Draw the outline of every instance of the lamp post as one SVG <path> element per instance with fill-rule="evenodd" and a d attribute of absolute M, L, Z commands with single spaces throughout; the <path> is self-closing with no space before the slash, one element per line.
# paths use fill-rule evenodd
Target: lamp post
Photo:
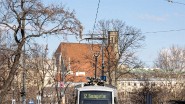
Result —
<path fill-rule="evenodd" d="M 105 41 L 107 38 L 105 38 L 105 31 L 103 31 L 103 35 L 102 44 L 102 77 L 104 77 L 104 47 Z M 103 78 L 103 80 L 107 80 L 104 78 Z"/>
<path fill-rule="evenodd" d="M 95 76 L 95 80 L 97 77 L 96 78 L 97 72 L 97 59 L 99 55 L 99 52 L 95 52 L 97 53 L 94 53 L 95 61 L 95 74 L 94 72 Z"/>
<path fill-rule="evenodd" d="M 88 40 L 89 41 L 89 40 L 101 40 L 102 41 L 102 44 L 101 44 L 101 50 L 100 51 L 102 51 L 102 72 L 101 72 L 101 80 L 104 80 L 105 81 L 106 80 L 106 77 L 104 76 L 104 44 L 105 44 L 105 40 L 107 40 L 107 38 L 105 37 L 105 31 L 103 31 L 103 34 L 90 34 L 91 36 L 90 38 L 85 38 L 85 40 Z M 104 35 L 102 37 L 93 37 L 93 35 Z M 96 71 L 96 67 L 95 67 L 95 71 Z M 95 78 L 96 78 L 96 74 L 95 74 Z M 84 40 L 83 38 L 81 41 Z M 97 73 L 95 72 L 95 73 Z M 79 43 L 80 43 L 80 42 Z M 97 56 L 98 57 L 98 56 Z M 96 58 L 96 57 L 95 57 Z M 95 59 L 96 60 L 96 59 Z M 96 62 L 96 61 L 95 61 Z"/>

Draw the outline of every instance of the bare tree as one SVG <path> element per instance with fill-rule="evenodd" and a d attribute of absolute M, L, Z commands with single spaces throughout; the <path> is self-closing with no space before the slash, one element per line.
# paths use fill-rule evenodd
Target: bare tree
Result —
<path fill-rule="evenodd" d="M 8 78 L 8 74 L 10 71 L 9 67 L 10 68 L 12 64 L 12 58 L 11 58 L 14 51 L 13 49 L 15 48 L 13 43 L 11 42 L 12 40 L 12 38 L 7 36 L 4 34 L 3 35 L 3 30 L 0 30 L 0 91 L 3 87 L 3 86 L 6 82 L 7 76 Z M 14 84 L 10 87 L 9 87 L 7 92 L 6 95 L 11 94 L 12 96 L 6 97 L 7 98 L 2 101 L 5 102 L 10 103 L 7 101 L 11 99 L 9 98 L 13 98 L 13 94 L 12 92 L 14 91 L 11 90 L 15 90 L 14 92 L 18 91 L 17 89 L 18 89 L 15 83 L 12 83 Z M 18 72 L 16 70 L 15 74 L 17 75 Z M 14 82 L 16 79 L 17 78 L 14 78 Z M 18 64 L 17 66 L 19 66 Z"/>
<path fill-rule="evenodd" d="M 168 49 L 162 49 L 159 53 L 157 58 L 155 62 L 155 66 L 166 71 L 179 72 L 185 71 L 185 48 L 180 47 L 176 46 L 173 45 L 173 46 Z"/>
<path fill-rule="evenodd" d="M 162 49 L 159 53 L 157 58 L 154 63 L 157 68 L 159 68 L 165 72 L 164 76 L 163 76 L 168 83 L 169 93 L 172 95 L 165 98 L 169 101 L 172 100 L 184 100 L 184 89 L 183 85 L 184 81 L 185 62 L 185 48 L 173 45 L 168 49 Z M 174 81 L 175 79 L 175 83 L 173 83 Z"/>
<path fill-rule="evenodd" d="M 106 54 L 105 54 L 107 59 L 106 66 L 108 74 L 109 84 L 112 84 L 112 80 L 110 79 L 113 79 L 112 76 L 115 76 L 115 83 L 118 78 L 119 78 L 124 74 L 128 72 L 123 70 L 127 67 L 122 67 L 124 66 L 133 67 L 140 64 L 140 62 L 135 55 L 136 50 L 141 48 L 143 40 L 144 42 L 145 37 L 142 35 L 140 30 L 131 26 L 127 26 L 123 21 L 119 20 L 102 20 L 98 22 L 97 26 L 97 30 L 110 31 L 117 31 L 118 33 L 118 35 L 114 41 L 118 43 L 113 45 L 111 44 L 106 44 L 105 48 Z M 115 75 L 113 75 L 113 72 L 115 72 Z M 107 38 L 109 37 L 107 36 L 106 36 Z"/>
<path fill-rule="evenodd" d="M 0 5 L 1 8 L 0 13 L 0 26 L 6 31 L 2 34 L 5 34 L 13 38 L 15 43 L 16 43 L 16 46 L 12 55 L 11 56 L 12 60 L 12 64 L 9 67 L 9 71 L 5 80 L 6 84 L 5 82 L 1 87 L 0 92 L 0 103 L 1 103 L 7 92 L 14 78 L 15 73 L 18 69 L 19 64 L 22 51 L 22 49 L 26 41 L 35 37 L 39 37 L 45 34 L 51 35 L 62 34 L 66 34 L 69 32 L 71 32 L 78 35 L 78 34 L 82 29 L 81 23 L 78 21 L 73 12 L 64 9 L 63 6 L 58 6 L 52 5 L 46 6 L 39 0 L 1 0 Z"/>
<path fill-rule="evenodd" d="M 29 50 L 29 56 L 27 64 L 28 73 L 27 78 L 28 79 L 30 83 L 28 87 L 31 88 L 34 86 L 35 87 L 35 91 L 34 94 L 28 94 L 31 95 L 40 95 L 41 97 L 42 103 L 44 99 L 44 93 L 45 95 L 49 94 L 48 86 L 50 89 L 54 89 L 54 86 L 52 86 L 56 84 L 54 82 L 55 78 L 56 70 L 55 71 L 54 59 L 51 59 L 47 58 L 47 54 L 48 48 L 47 50 L 47 45 L 45 46 L 41 46 L 35 43 L 33 47 Z M 53 96 L 55 96 L 54 94 Z"/>
<path fill-rule="evenodd" d="M 164 100 L 169 93 L 168 92 L 165 88 L 162 88 L 157 86 L 153 86 L 151 82 L 151 84 L 150 86 L 148 81 L 143 87 L 139 89 L 135 89 L 134 91 L 129 94 L 131 95 L 130 98 L 132 103 L 137 104 L 147 104 L 147 99 L 149 102 L 149 98 L 151 102 L 152 100 L 152 103 L 156 104 L 160 104 L 160 103 L 164 102 Z M 148 86 L 147 84 L 148 82 Z"/>
<path fill-rule="evenodd" d="M 184 100 L 184 92 L 183 94 L 184 86 L 184 76 L 183 74 L 173 73 L 169 73 L 165 72 L 162 70 L 158 69 L 152 70 L 147 70 L 149 71 L 137 69 L 133 76 L 131 77 L 134 78 L 139 79 L 140 83 L 140 86 L 138 87 L 132 87 L 135 88 L 131 93 L 129 97 L 131 97 L 132 101 L 132 102 L 136 102 L 134 104 L 137 102 L 143 104 L 143 103 L 146 98 L 145 98 L 147 93 L 151 93 L 150 94 L 152 98 L 152 102 L 156 104 L 165 103 L 169 102 L 171 100 Z"/>

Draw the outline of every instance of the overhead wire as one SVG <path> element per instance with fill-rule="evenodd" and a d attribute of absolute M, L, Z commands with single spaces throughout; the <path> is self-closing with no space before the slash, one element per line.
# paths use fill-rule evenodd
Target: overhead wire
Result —
<path fill-rule="evenodd" d="M 185 5 L 185 3 L 178 2 L 171 0 L 164 0 L 170 2 L 171 3 L 180 4 L 181 5 Z"/>
<path fill-rule="evenodd" d="M 171 30 L 165 30 L 159 31 L 147 32 L 143 32 L 142 34 L 157 33 L 161 33 L 170 32 L 181 31 L 185 31 L 185 29 L 175 29 Z"/>
<path fill-rule="evenodd" d="M 98 7 L 97 7 L 95 19 L 93 27 L 93 34 L 96 26 L 96 23 L 98 15 L 100 3 L 100 0 L 98 2 Z"/>
<path fill-rule="evenodd" d="M 157 33 L 161 33 L 170 32 L 181 31 L 185 31 L 185 29 L 175 29 L 171 30 L 165 30 L 159 31 L 147 32 L 141 33 L 144 34 Z M 174 0 L 165 0 L 163 1 L 167 1 L 171 3 L 175 3 L 178 4 L 185 5 L 185 3 L 173 1 Z"/>
<path fill-rule="evenodd" d="M 98 0 L 98 5 L 96 10 L 95 21 L 94 19 L 93 31 L 91 35 L 91 38 L 93 38 L 93 36 L 96 26 L 96 24 L 98 16 L 100 4 L 100 0 Z M 93 51 L 93 49 L 94 45 L 92 44 L 94 44 L 92 39 L 91 47 L 91 51 Z"/>

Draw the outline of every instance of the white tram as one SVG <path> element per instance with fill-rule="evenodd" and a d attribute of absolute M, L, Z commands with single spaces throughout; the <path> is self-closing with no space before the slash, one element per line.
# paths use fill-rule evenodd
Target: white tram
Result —
<path fill-rule="evenodd" d="M 117 104 L 117 102 L 116 97 L 117 99 L 117 94 L 116 89 L 112 87 L 108 87 L 104 86 L 92 85 L 94 86 L 84 86 L 80 88 L 77 88 L 77 95 L 76 104 Z"/>

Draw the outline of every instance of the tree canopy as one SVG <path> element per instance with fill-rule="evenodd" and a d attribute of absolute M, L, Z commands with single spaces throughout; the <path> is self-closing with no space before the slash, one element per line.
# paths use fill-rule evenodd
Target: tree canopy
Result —
<path fill-rule="evenodd" d="M 44 3 L 39 0 L 1 0 L 0 3 L 0 26 L 1 34 L 2 34 L 13 39 L 14 45 L 15 48 L 11 54 L 8 58 L 12 60 L 10 65 L 7 70 L 9 70 L 5 82 L 7 82 L 0 86 L 0 100 L 1 102 L 4 96 L 11 84 L 14 78 L 14 76 L 18 69 L 18 65 L 19 65 L 23 47 L 27 41 L 35 37 L 39 37 L 43 35 L 61 35 L 71 33 L 78 35 L 80 35 L 81 32 L 83 28 L 80 22 L 76 17 L 74 11 L 70 11 L 62 6 L 52 4 L 48 5 L 44 5 Z"/>

